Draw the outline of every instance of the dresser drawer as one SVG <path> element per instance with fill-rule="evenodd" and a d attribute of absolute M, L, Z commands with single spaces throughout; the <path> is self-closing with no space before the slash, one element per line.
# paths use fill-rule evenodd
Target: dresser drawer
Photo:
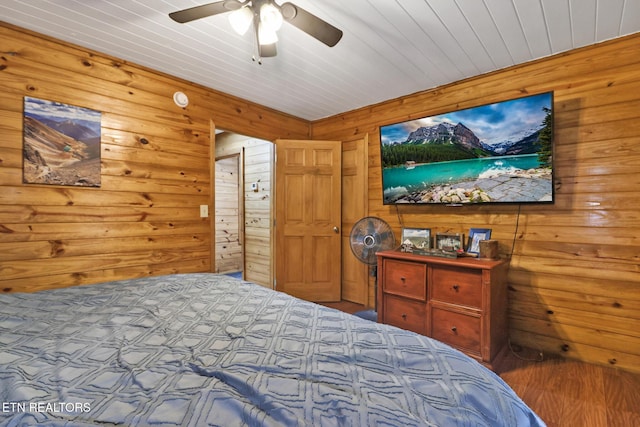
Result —
<path fill-rule="evenodd" d="M 384 301 L 383 318 L 385 323 L 418 333 L 424 335 L 427 333 L 426 326 L 426 305 L 421 302 L 409 300 L 389 295 L 384 295 Z"/>
<path fill-rule="evenodd" d="M 432 337 L 436 339 L 459 349 L 475 353 L 480 354 L 480 332 L 481 322 L 480 318 L 472 315 L 455 312 L 435 307 L 431 307 L 431 313 Z"/>
<path fill-rule="evenodd" d="M 426 301 L 427 293 L 426 288 L 427 266 L 423 263 L 386 259 L 384 262 L 384 275 L 382 283 L 383 288 L 383 292 L 406 297 L 422 301 Z"/>
<path fill-rule="evenodd" d="M 431 287 L 431 298 L 435 300 L 477 308 L 482 308 L 482 270 L 468 269 L 456 269 L 443 266 L 432 266 Z"/>

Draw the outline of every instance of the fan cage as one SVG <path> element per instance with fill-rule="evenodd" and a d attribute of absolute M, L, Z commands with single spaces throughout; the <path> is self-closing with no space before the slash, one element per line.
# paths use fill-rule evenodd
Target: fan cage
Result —
<path fill-rule="evenodd" d="M 380 218 L 376 217 L 364 217 L 355 223 L 350 234 L 350 247 L 355 257 L 360 261 L 369 265 L 376 265 L 376 253 L 380 251 L 392 249 L 395 247 L 395 238 L 393 231 L 388 223 Z"/>

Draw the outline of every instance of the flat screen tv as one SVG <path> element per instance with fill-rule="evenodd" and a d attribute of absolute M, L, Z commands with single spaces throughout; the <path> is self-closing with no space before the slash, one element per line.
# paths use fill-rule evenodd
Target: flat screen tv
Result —
<path fill-rule="evenodd" d="M 380 127 L 383 195 L 384 204 L 437 204 L 456 205 L 486 203 L 554 203 L 553 166 L 553 92 L 538 94 Z"/>

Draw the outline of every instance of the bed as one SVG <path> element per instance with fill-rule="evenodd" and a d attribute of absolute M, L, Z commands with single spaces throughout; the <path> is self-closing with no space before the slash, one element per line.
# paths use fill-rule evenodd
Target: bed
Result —
<path fill-rule="evenodd" d="M 545 425 L 497 375 L 451 347 L 429 338 L 364 319 L 226 276 L 202 273 L 127 280 L 30 293 L 0 294 L 0 425 L 93 426 L 465 426 L 541 426 Z"/>

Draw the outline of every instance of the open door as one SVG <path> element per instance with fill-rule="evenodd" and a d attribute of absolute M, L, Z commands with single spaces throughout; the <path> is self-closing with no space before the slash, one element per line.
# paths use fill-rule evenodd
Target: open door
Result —
<path fill-rule="evenodd" d="M 276 251 L 275 255 L 276 271 L 276 289 L 306 300 L 319 302 L 340 301 L 341 294 L 341 141 L 276 140 Z"/>

